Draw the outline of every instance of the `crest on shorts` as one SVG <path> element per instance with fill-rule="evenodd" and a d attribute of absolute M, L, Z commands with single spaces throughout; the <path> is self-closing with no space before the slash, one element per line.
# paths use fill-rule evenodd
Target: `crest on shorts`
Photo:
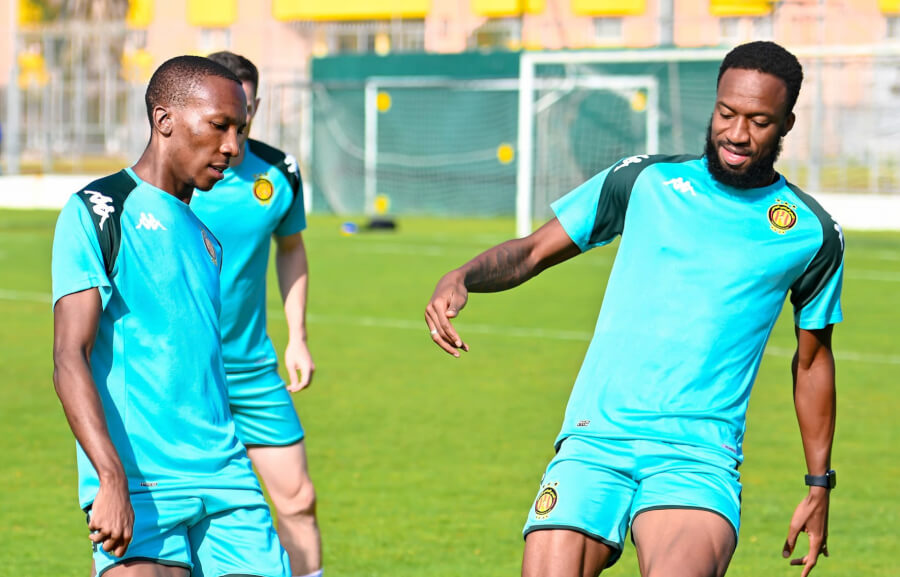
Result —
<path fill-rule="evenodd" d="M 274 193 L 274 188 L 272 182 L 262 175 L 259 175 L 253 185 L 253 193 L 256 199 L 263 205 L 268 204 Z"/>
<path fill-rule="evenodd" d="M 797 222 L 797 213 L 795 212 L 796 206 L 780 199 L 776 199 L 774 204 L 768 208 L 768 219 L 771 229 L 778 234 L 784 234 L 789 230 L 794 227 Z"/>
<path fill-rule="evenodd" d="M 559 484 L 557 482 L 543 486 L 535 502 L 534 508 L 535 514 L 538 519 L 545 519 L 555 507 L 558 501 L 558 494 L 555 487 Z"/>
<path fill-rule="evenodd" d="M 212 241 L 209 237 L 205 229 L 201 229 L 201 233 L 203 240 L 205 246 L 214 265 L 218 266 L 215 249 L 215 247 Z"/>

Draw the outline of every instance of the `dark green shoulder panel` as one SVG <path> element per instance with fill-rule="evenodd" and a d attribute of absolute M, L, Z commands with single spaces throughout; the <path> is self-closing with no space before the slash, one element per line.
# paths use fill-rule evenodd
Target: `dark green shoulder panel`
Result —
<path fill-rule="evenodd" d="M 791 301 L 796 310 L 800 310 L 814 300 L 838 271 L 843 261 L 844 239 L 841 228 L 813 197 L 809 195 L 791 183 L 786 184 L 812 212 L 817 218 L 822 229 L 822 244 L 802 275 L 795 281 L 791 288 Z"/>
<path fill-rule="evenodd" d="M 643 170 L 654 164 L 663 163 L 681 163 L 699 159 L 699 156 L 687 155 L 648 155 L 644 154 L 625 158 L 610 168 L 602 186 L 590 242 L 601 242 L 606 241 L 623 232 L 626 211 L 634 185 Z"/>
<path fill-rule="evenodd" d="M 292 155 L 287 155 L 282 151 L 260 141 L 252 139 L 247 139 L 247 145 L 253 154 L 269 164 L 278 168 L 281 173 L 286 177 L 291 187 L 294 199 L 302 192 L 302 182 L 300 177 L 299 168 L 297 161 Z"/>
<path fill-rule="evenodd" d="M 125 200 L 138 184 L 124 170 L 114 174 L 94 181 L 76 194 L 83 201 L 91 216 L 101 249 L 107 274 L 112 275 L 121 240 L 121 217 Z"/>

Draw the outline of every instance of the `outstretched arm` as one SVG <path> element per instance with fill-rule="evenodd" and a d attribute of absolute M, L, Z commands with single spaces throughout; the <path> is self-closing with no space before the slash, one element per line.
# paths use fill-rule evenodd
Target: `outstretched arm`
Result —
<path fill-rule="evenodd" d="M 425 318 L 433 340 L 438 346 L 451 355 L 459 357 L 459 348 L 468 352 L 468 346 L 459 337 L 450 321 L 465 306 L 469 292 L 498 292 L 518 286 L 547 268 L 560 263 L 580 253 L 580 249 L 569 237 L 558 220 L 554 218 L 528 237 L 510 240 L 485 251 L 461 267 L 446 274 L 439 281 L 425 311 Z"/>
<path fill-rule="evenodd" d="M 818 330 L 796 329 L 798 347 L 792 363 L 794 386 L 794 401 L 809 475 L 823 476 L 831 467 L 831 455 L 835 426 L 835 369 L 831 345 L 832 325 Z M 806 577 L 816 564 L 820 553 L 827 555 L 828 516 L 830 489 L 822 487 L 810 487 L 808 494 L 795 510 L 790 525 L 789 534 L 783 549 L 783 556 L 787 558 L 793 551 L 800 532 L 807 532 L 809 539 L 809 552 L 801 558 L 792 560 L 791 565 L 804 565 L 801 577 Z"/>
<path fill-rule="evenodd" d="M 306 308 L 308 285 L 308 261 L 302 236 L 300 232 L 282 237 L 276 236 L 276 267 L 289 334 L 284 361 L 290 382 L 287 388 L 292 392 L 300 391 L 310 384 L 315 368 L 307 343 L 306 320 Z"/>
<path fill-rule="evenodd" d="M 54 308 L 54 384 L 71 429 L 98 474 L 100 485 L 91 509 L 90 524 L 92 542 L 103 545 L 104 550 L 116 556 L 123 556 L 131 540 L 134 519 L 125 472 L 107 429 L 102 404 L 91 373 L 90 358 L 98 327 L 101 310 L 101 299 L 97 287 L 65 296 L 59 299 Z"/>

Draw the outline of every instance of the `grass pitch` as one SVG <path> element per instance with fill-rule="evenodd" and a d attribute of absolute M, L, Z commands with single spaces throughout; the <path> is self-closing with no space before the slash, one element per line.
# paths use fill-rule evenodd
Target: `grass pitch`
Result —
<path fill-rule="evenodd" d="M 457 360 L 440 352 L 431 342 L 421 314 L 439 276 L 513 233 L 511 220 L 465 220 L 401 219 L 398 233 L 339 236 L 340 219 L 314 216 L 305 235 L 311 262 L 309 338 L 318 369 L 312 388 L 294 397 L 307 433 L 310 467 L 317 486 L 326 571 L 329 576 L 493 576 L 518 574 L 523 543 L 520 532 L 553 446 L 569 392 L 592 331 L 615 249 L 603 247 L 559 266 L 510 293 L 472 296 L 457 325 L 472 351 Z M 0 469 L 1 575 L 88 576 L 90 551 L 83 515 L 77 507 L 73 440 L 52 387 L 49 257 L 55 213 L 0 211 L 0 313 L 3 329 L 0 333 L 0 435 L 5 463 Z M 837 439 L 833 459 L 840 481 L 833 495 L 828 559 L 821 560 L 814 575 L 895 576 L 900 468 L 897 458 L 900 349 L 900 234 L 848 232 L 844 297 L 845 321 L 835 331 L 839 395 Z M 779 556 L 793 508 L 804 495 L 802 451 L 792 404 L 789 366 L 794 340 L 788 309 L 773 334 L 751 401 L 742 478 L 744 485 L 741 541 L 728 575 L 739 577 L 800 575 Z M 279 351 L 287 337 L 275 283 L 270 281 L 270 329 Z M 637 566 L 631 547 L 608 575 L 637 576 Z"/>

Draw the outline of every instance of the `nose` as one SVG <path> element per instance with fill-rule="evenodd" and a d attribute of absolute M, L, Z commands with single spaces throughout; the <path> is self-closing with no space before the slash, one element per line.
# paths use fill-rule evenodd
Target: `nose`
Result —
<path fill-rule="evenodd" d="M 740 116 L 735 116 L 732 120 L 726 133 L 728 140 L 735 144 L 741 144 L 749 141 L 749 120 Z"/>
<path fill-rule="evenodd" d="M 223 154 L 229 157 L 237 156 L 239 149 L 239 139 L 236 127 L 231 126 L 226 133 L 220 149 Z"/>

